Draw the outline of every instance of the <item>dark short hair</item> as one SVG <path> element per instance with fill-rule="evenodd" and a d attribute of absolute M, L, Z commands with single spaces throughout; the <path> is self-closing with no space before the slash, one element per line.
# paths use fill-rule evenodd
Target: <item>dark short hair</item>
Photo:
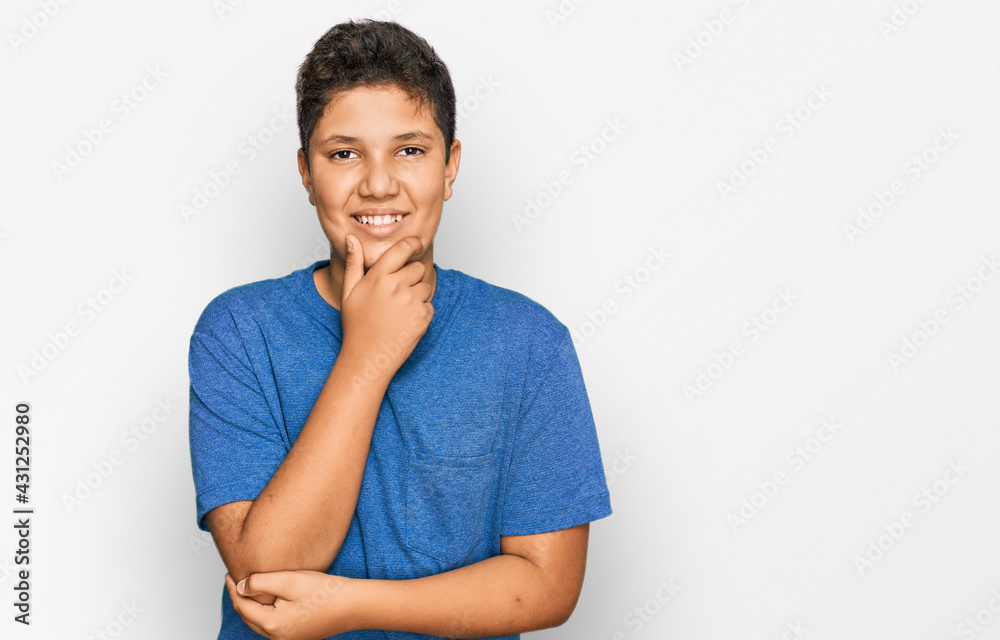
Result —
<path fill-rule="evenodd" d="M 395 22 L 365 19 L 336 24 L 318 40 L 299 68 L 296 84 L 297 118 L 301 146 L 309 162 L 309 139 L 324 110 L 337 93 L 359 86 L 396 86 L 417 102 L 429 106 L 437 125 L 443 134 L 445 145 L 445 162 L 449 160 L 456 122 L 456 101 L 454 88 L 447 67 L 426 40 Z"/>

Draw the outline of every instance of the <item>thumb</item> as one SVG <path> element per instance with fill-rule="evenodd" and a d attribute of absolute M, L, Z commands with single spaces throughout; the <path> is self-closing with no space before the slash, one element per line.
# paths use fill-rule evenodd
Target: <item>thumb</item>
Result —
<path fill-rule="evenodd" d="M 348 298 L 352 290 L 364 276 L 364 254 L 361 242 L 354 235 L 350 234 L 346 237 L 347 251 L 347 255 L 345 261 L 345 270 L 341 301 L 342 302 Z"/>
<path fill-rule="evenodd" d="M 289 586 L 289 572 L 282 571 L 274 572 L 253 574 L 239 582 L 236 586 L 236 592 L 245 597 L 263 595 L 268 595 L 284 597 Z"/>

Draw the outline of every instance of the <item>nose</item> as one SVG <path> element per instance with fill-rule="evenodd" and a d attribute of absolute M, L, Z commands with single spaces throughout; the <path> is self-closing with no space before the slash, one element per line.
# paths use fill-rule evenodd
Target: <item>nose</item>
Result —
<path fill-rule="evenodd" d="M 394 167 L 391 159 L 375 158 L 370 158 L 366 164 L 365 172 L 359 185 L 359 194 L 365 198 L 382 199 L 396 195 L 398 188 L 397 178 L 394 174 Z"/>

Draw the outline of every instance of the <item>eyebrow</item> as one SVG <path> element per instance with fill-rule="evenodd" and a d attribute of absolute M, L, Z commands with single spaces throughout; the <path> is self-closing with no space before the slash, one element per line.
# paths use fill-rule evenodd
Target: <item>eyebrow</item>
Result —
<path fill-rule="evenodd" d="M 360 142 L 360 139 L 355 137 L 337 134 L 332 134 L 319 143 L 321 144 L 335 143 L 340 144 L 356 144 Z M 404 141 L 420 139 L 432 140 L 432 137 L 425 133 L 420 131 L 410 131 L 398 135 L 393 138 L 394 141 Z"/>

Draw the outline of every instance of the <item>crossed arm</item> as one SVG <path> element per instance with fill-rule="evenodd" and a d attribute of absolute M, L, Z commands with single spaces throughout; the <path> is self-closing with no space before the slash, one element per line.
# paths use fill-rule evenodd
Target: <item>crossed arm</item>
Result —
<path fill-rule="evenodd" d="M 312 571 L 286 571 L 253 575 L 239 585 L 227 574 L 227 587 L 237 612 L 255 632 L 276 640 L 297 640 L 316 639 L 356 629 L 375 629 L 405 631 L 454 638 L 506 635 L 560 625 L 566 621 L 575 606 L 583 578 L 589 524 L 551 533 L 502 538 L 502 554 L 452 571 L 413 580 L 370 580 L 345 578 Z M 249 596 L 264 594 L 278 594 L 274 605 L 262 605 Z"/>
<path fill-rule="evenodd" d="M 227 503 L 208 512 L 205 519 L 228 570 L 227 585 L 235 609 L 253 630 L 274 639 L 321 638 L 351 630 L 373 628 L 464 638 L 511 634 L 563 624 L 574 608 L 583 582 L 589 528 L 587 524 L 551 533 L 501 537 L 501 555 L 459 569 L 414 580 L 358 580 L 325 574 L 341 548 L 354 513 L 374 426 L 383 396 L 399 362 L 371 375 L 372 350 L 360 346 L 373 341 L 345 342 L 304 426 L 285 459 L 256 500 Z M 386 308 L 369 317 L 400 317 L 398 310 Z M 375 306 L 382 300 L 399 299 L 385 291 L 366 306 Z M 403 273 L 404 269 L 390 267 L 389 273 Z"/>
<path fill-rule="evenodd" d="M 258 500 L 229 503 L 207 513 L 206 520 L 229 572 L 227 584 L 235 609 L 254 631 L 271 638 L 322 638 L 349 630 L 369 628 L 404 631 L 459 638 L 505 635 L 560 625 L 566 621 L 576 605 L 584 577 L 589 524 L 543 534 L 501 537 L 501 555 L 455 570 L 419 579 L 398 581 L 349 579 L 326 574 L 346 535 L 354 511 L 376 413 L 355 394 L 352 403 L 342 397 L 352 372 L 346 357 L 335 365 L 299 438 Z"/>
<path fill-rule="evenodd" d="M 322 638 L 349 630 L 369 628 L 404 631 L 459 638 L 505 635 L 560 625 L 566 621 L 576 605 L 584 577 L 589 524 L 543 534 L 501 537 L 501 555 L 455 570 L 419 579 L 398 581 L 349 579 L 326 574 L 346 535 L 354 511 L 378 405 L 355 392 L 351 402 L 344 397 L 352 373 L 349 358 L 338 358 L 303 430 L 282 465 L 257 500 L 228 503 L 210 511 L 205 517 L 229 573 L 227 584 L 235 609 L 254 631 L 271 638 Z"/>

